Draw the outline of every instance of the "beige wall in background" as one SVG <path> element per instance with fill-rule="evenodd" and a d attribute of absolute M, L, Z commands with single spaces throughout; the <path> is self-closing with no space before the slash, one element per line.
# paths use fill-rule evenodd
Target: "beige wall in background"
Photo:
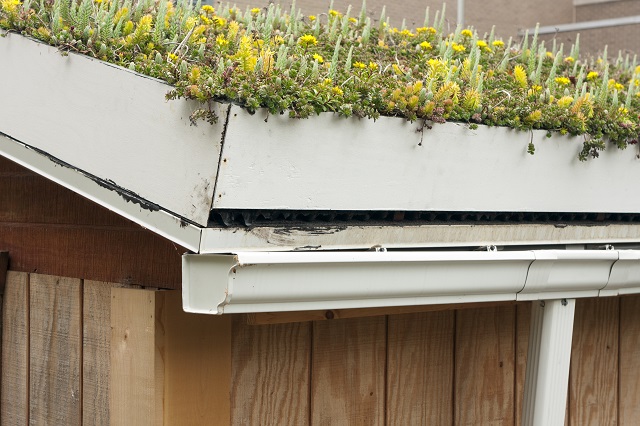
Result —
<path fill-rule="evenodd" d="M 640 15 L 640 0 L 465 0 L 465 24 L 476 28 L 481 35 L 490 31 L 495 24 L 497 35 L 505 39 L 518 36 L 518 30 L 535 27 L 536 23 L 544 26 L 635 15 Z M 436 10 L 442 9 L 442 1 L 438 0 L 367 0 L 368 15 L 373 19 L 378 20 L 383 4 L 386 4 L 386 15 L 394 26 L 400 26 L 404 18 L 408 27 L 414 28 L 423 24 L 426 7 L 430 8 L 430 16 L 432 21 Z M 640 25 L 627 26 L 585 31 L 581 31 L 581 52 L 597 54 L 607 43 L 611 55 L 616 54 L 618 50 L 640 52 Z M 297 0 L 296 4 L 306 14 L 315 14 L 327 12 L 331 0 Z M 446 10 L 446 21 L 451 32 L 456 29 L 457 1 L 447 1 Z M 347 10 L 349 3 L 353 5 L 353 15 L 358 15 L 361 5 L 360 0 L 334 0 L 334 8 L 343 12 Z M 555 36 L 558 41 L 569 45 L 575 41 L 576 33 L 570 32 L 544 36 L 544 40 L 550 40 Z M 256 7 L 266 7 L 270 0 L 237 0 L 231 2 L 243 9 L 247 6 Z M 291 0 L 281 0 L 280 4 L 290 7 Z M 227 3 L 213 0 L 217 3 Z"/>

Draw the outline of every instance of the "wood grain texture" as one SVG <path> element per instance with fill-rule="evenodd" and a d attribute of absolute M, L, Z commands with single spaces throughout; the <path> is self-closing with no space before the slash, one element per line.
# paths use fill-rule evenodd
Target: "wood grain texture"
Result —
<path fill-rule="evenodd" d="M 404 306 L 373 308 L 341 309 L 306 311 L 276 312 L 263 312 L 246 314 L 248 324 L 260 325 L 263 324 L 276 324 L 293 322 L 316 321 L 390 315 L 395 315 L 425 312 L 448 311 L 456 309 L 466 309 L 497 306 L 507 306 L 517 304 L 513 301 L 502 301 L 498 302 L 467 303 L 432 305 Z"/>
<path fill-rule="evenodd" d="M 386 317 L 371 317 L 313 323 L 313 348 L 311 390 L 311 423 L 315 425 L 338 424 L 369 425 L 383 425 L 385 420 L 386 324 Z"/>
<path fill-rule="evenodd" d="M 82 389 L 81 376 L 82 362 L 81 319 L 82 315 L 81 280 L 34 274 L 30 274 L 30 333 L 29 338 L 30 350 L 29 387 L 30 391 L 29 402 L 29 424 L 64 424 L 69 426 L 82 424 Z"/>
<path fill-rule="evenodd" d="M 154 425 L 159 426 L 163 424 L 164 370 L 164 331 L 162 327 L 157 327 L 157 318 L 162 315 L 163 301 L 163 292 L 146 290 L 119 288 L 111 288 L 111 355 L 110 396 L 109 403 L 111 423 L 115 425 L 134 425 L 139 426 Z"/>
<path fill-rule="evenodd" d="M 70 224 L 100 226 L 116 226 L 134 228 L 138 226 L 130 221 L 113 213 L 107 209 L 25 168 L 10 174 L 6 169 L 9 160 L 3 159 L 0 163 L 0 222 Z"/>
<path fill-rule="evenodd" d="M 528 353 L 531 318 L 532 306 L 530 301 L 516 305 L 516 353 L 515 376 L 515 425 L 520 426 L 522 422 L 522 418 L 527 357 Z"/>
<path fill-rule="evenodd" d="M 617 425 L 618 381 L 619 298 L 601 298 L 599 299 L 578 299 L 576 303 L 569 389 L 569 424 L 578 426 L 601 425 Z"/>
<path fill-rule="evenodd" d="M 3 330 L 2 339 L 2 371 L 0 413 L 0 424 L 22 426 L 27 425 L 29 420 L 29 280 L 28 274 L 10 271 L 7 275 L 7 280 L 4 295 L 4 305 L 2 313 Z"/>
<path fill-rule="evenodd" d="M 231 425 L 290 425 L 295 426 L 308 424 L 309 416 L 311 329 L 311 323 L 296 323 L 279 325 L 249 326 L 243 323 L 241 316 L 236 316 L 233 323 L 232 352 Z"/>
<path fill-rule="evenodd" d="M 11 270 L 44 273 L 59 276 L 64 276 L 119 283 L 144 285 L 150 287 L 179 288 L 181 284 L 181 255 L 184 249 L 144 229 L 134 229 L 99 227 L 88 227 L 71 225 L 27 224 L 14 224 L 0 223 L 0 249 L 7 250 L 11 253 Z"/>
<path fill-rule="evenodd" d="M 632 425 L 640 420 L 640 295 L 633 295 L 620 298 L 620 347 L 619 370 L 620 374 L 619 385 L 619 425 Z"/>
<path fill-rule="evenodd" d="M 83 407 L 83 425 L 110 425 L 109 408 L 109 393 L 111 324 L 110 320 L 111 310 L 111 288 L 114 284 L 92 281 L 84 281 L 83 290 Z"/>
<path fill-rule="evenodd" d="M 445 311 L 402 315 L 393 315 L 388 318 L 387 405 L 386 414 L 386 425 L 452 425 L 453 358 L 454 326 L 455 311 Z"/>
<path fill-rule="evenodd" d="M 165 381 L 164 424 L 177 426 L 230 425 L 230 394 L 232 365 L 231 328 L 231 317 L 227 315 L 222 316 L 185 313 L 182 308 L 182 297 L 179 291 L 164 292 L 165 305 L 159 326 L 165 329 L 164 361 L 165 367 Z"/>
<path fill-rule="evenodd" d="M 9 256 L 8 252 L 4 251 L 0 251 L 0 296 L 4 291 L 6 280 L 6 276 L 8 268 Z"/>
<path fill-rule="evenodd" d="M 515 306 L 483 309 L 457 310 L 456 321 L 454 403 L 454 425 L 471 425 L 488 424 L 513 425 L 515 408 L 514 395 L 515 343 Z"/>
<path fill-rule="evenodd" d="M 0 251 L 6 250 L 11 253 L 11 269 L 13 270 L 128 284 L 136 284 L 152 287 L 179 288 L 181 284 L 181 256 L 186 250 L 91 201 L 8 160 L 0 157 Z"/>

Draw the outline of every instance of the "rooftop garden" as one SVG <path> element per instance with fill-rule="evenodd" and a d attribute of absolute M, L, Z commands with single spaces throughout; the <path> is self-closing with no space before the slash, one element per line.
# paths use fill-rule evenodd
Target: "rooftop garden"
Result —
<path fill-rule="evenodd" d="M 20 33 L 59 47 L 62 52 L 72 51 L 101 59 L 162 80 L 174 86 L 166 97 L 196 99 L 204 105 L 191 116 L 193 124 L 202 119 L 214 122 L 217 118 L 211 107 L 213 101 L 237 103 L 250 111 L 265 107 L 273 114 L 285 112 L 297 119 L 329 111 L 346 116 L 369 117 L 396 116 L 425 123 L 451 121 L 509 127 L 522 130 L 541 129 L 585 137 L 580 159 L 596 156 L 608 140 L 621 148 L 637 143 L 640 131 L 640 68 L 635 59 L 621 54 L 609 59 L 605 48 L 601 57 L 580 57 L 578 40 L 573 46 L 540 42 L 536 34 L 527 35 L 521 40 L 504 40 L 492 33 L 481 35 L 472 28 L 457 28 L 452 34 L 445 31 L 444 13 L 426 11 L 423 27 L 392 27 L 384 13 L 377 19 L 370 18 L 363 3 L 359 11 L 330 9 L 326 14 L 303 16 L 295 5 L 285 11 L 276 5 L 242 10 L 228 6 L 220 9 L 198 3 L 145 0 L 0 0 L 0 28 Z"/>

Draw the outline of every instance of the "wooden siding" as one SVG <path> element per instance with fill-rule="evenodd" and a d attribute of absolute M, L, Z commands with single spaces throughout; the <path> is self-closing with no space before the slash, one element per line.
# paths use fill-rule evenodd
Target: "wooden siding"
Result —
<path fill-rule="evenodd" d="M 455 425 L 520 425 L 529 328 L 530 303 L 306 322 L 256 325 L 248 324 L 246 316 L 214 316 L 182 313 L 179 292 L 124 288 L 118 284 L 8 271 L 3 312 L 1 423 L 17 425 L 37 424 L 236 425 L 318 425 L 341 424 L 391 425 L 420 424 Z M 567 412 L 569 425 L 636 425 L 640 403 L 640 296 L 619 297 L 577 301 Z"/>
<path fill-rule="evenodd" d="M 400 314 L 356 319 L 352 318 L 299 323 L 254 325 L 256 320 L 277 322 L 277 316 L 248 317 L 249 322 L 235 321 L 233 333 L 260 339 L 260 354 L 294 353 L 296 349 L 311 348 L 310 354 L 304 349 L 299 352 L 300 359 L 311 359 L 310 368 L 288 369 L 287 380 L 281 378 L 284 366 L 290 364 L 283 358 L 270 358 L 271 368 L 260 369 L 266 358 L 254 353 L 253 367 L 246 364 L 250 345 L 234 340 L 233 353 L 244 353 L 242 362 L 233 361 L 233 387 L 255 389 L 271 384 L 260 393 L 260 404 L 251 404 L 250 394 L 234 394 L 231 406 L 233 425 L 262 424 L 349 424 L 520 425 L 531 311 L 530 302 L 455 310 Z M 637 425 L 640 404 L 640 296 L 577 300 L 567 411 L 567 425 Z M 306 385 L 290 399 L 284 398 L 292 383 Z M 252 406 L 251 417 L 234 416 L 248 404 Z M 274 419 L 268 409 L 278 406 L 281 417 Z M 261 371 L 260 375 L 237 374 L 238 370 Z M 298 403 L 306 397 L 310 398 L 308 404 Z"/>
<path fill-rule="evenodd" d="M 179 288 L 181 283 L 181 256 L 186 250 L 51 181 L 36 174 L 0 156 L 0 251 L 8 251 L 10 256 L 10 269 L 15 271 L 34 272 L 52 275 L 164 288 Z"/>

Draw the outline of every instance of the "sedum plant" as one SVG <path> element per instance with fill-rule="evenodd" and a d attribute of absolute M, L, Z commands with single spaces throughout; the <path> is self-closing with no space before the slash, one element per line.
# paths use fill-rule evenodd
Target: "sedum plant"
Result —
<path fill-rule="evenodd" d="M 471 28 L 460 28 L 449 34 L 444 32 L 444 13 L 437 13 L 430 22 L 428 9 L 423 27 L 412 29 L 390 27 L 384 13 L 377 21 L 369 17 L 364 3 L 359 12 L 328 10 L 327 14 L 303 16 L 295 5 L 286 10 L 272 4 L 265 8 L 214 7 L 180 0 L 176 2 L 156 0 L 0 0 L 0 28 L 18 32 L 58 47 L 62 52 L 71 51 L 95 57 L 165 81 L 175 86 L 167 98 L 197 99 L 204 106 L 193 113 L 192 122 L 202 119 L 216 121 L 210 102 L 236 102 L 251 112 L 263 107 L 273 114 L 287 112 L 291 117 L 302 118 L 328 111 L 348 116 L 377 118 L 381 115 L 438 123 L 448 121 L 511 127 L 519 130 L 540 129 L 585 137 L 580 159 L 597 156 L 607 140 L 621 148 L 637 143 L 640 127 L 640 67 L 633 58 L 619 56 L 614 62 L 608 62 L 606 49 L 599 58 L 580 58 L 578 41 L 568 49 L 538 41 L 537 34 L 526 35 L 520 44 L 505 42 L 492 33 L 481 37 Z"/>

